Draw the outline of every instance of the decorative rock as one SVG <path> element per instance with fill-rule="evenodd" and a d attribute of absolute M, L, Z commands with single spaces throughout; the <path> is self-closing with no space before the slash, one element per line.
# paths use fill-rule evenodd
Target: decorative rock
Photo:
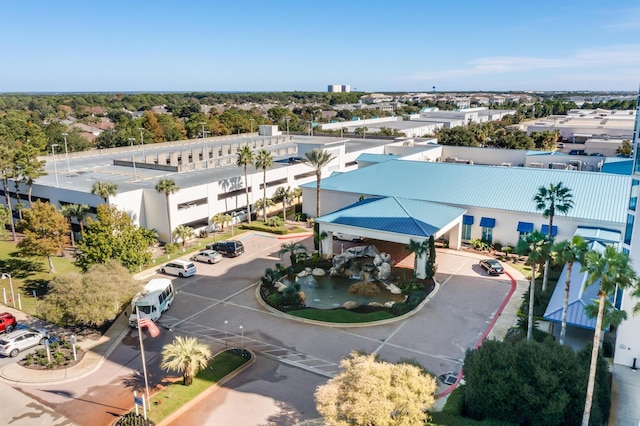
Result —
<path fill-rule="evenodd" d="M 368 306 L 377 307 L 384 307 L 384 305 L 382 303 L 378 302 L 372 302 L 368 303 Z"/>
<path fill-rule="evenodd" d="M 384 303 L 384 307 L 387 308 L 391 308 L 395 303 L 394 301 L 388 301 Z"/>
<path fill-rule="evenodd" d="M 353 301 L 347 301 L 341 306 L 344 308 L 350 310 L 355 308 L 358 306 L 357 302 Z"/>
<path fill-rule="evenodd" d="M 310 267 L 305 267 L 304 271 L 305 270 L 309 275 L 312 271 L 312 269 Z"/>
<path fill-rule="evenodd" d="M 376 278 L 381 281 L 388 281 L 391 275 L 391 266 L 387 263 L 382 263 L 378 268 L 378 270 L 376 274 Z"/>
<path fill-rule="evenodd" d="M 380 255 L 378 255 L 374 257 L 373 262 L 374 265 L 379 267 L 383 262 L 383 261 Z"/>
<path fill-rule="evenodd" d="M 387 290 L 388 290 L 393 294 L 400 294 L 402 293 L 401 289 L 394 284 L 390 284 L 388 285 L 387 286 Z"/>
<path fill-rule="evenodd" d="M 323 276 L 327 273 L 321 268 L 314 268 L 312 271 L 312 275 L 315 276 Z"/>
<path fill-rule="evenodd" d="M 309 273 L 309 272 L 305 270 L 300 271 L 297 275 L 299 277 L 305 277 L 310 274 Z"/>

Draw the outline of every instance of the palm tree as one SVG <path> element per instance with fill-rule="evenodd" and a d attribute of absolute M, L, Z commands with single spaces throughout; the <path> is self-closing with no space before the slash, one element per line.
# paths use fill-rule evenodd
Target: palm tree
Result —
<path fill-rule="evenodd" d="M 40 177 L 47 175 L 45 168 L 46 161 L 42 160 L 38 160 L 39 150 L 34 146 L 30 144 L 24 144 L 16 156 L 16 164 L 20 166 L 21 170 L 21 181 L 28 186 L 28 200 L 30 205 L 32 205 L 32 190 L 34 182 Z"/>
<path fill-rule="evenodd" d="M 293 189 L 293 195 L 296 199 L 297 200 L 297 204 L 300 204 L 300 197 L 301 197 L 303 192 L 301 188 L 299 187 L 297 187 Z"/>
<path fill-rule="evenodd" d="M 283 219 L 286 223 L 287 212 L 286 209 L 288 204 L 293 200 L 293 193 L 290 187 L 285 188 L 280 186 L 274 195 L 274 200 L 281 200 L 282 204 L 283 214 Z"/>
<path fill-rule="evenodd" d="M 71 246 L 74 248 L 75 244 L 74 232 L 72 228 L 72 218 L 76 217 L 76 209 L 81 205 L 75 204 L 68 204 L 61 206 L 60 212 L 63 216 L 68 219 L 69 224 L 70 236 Z M 88 207 L 89 208 L 86 204 L 81 206 L 87 206 L 86 207 L 88 211 Z"/>
<path fill-rule="evenodd" d="M 255 158 L 254 153 L 248 145 L 245 145 L 237 151 L 237 158 L 236 163 L 239 167 L 243 167 L 244 171 L 245 189 L 246 201 L 247 205 L 248 219 L 249 225 L 251 222 L 251 207 L 249 199 L 248 183 L 247 176 L 247 169 L 248 165 L 253 165 Z"/>
<path fill-rule="evenodd" d="M 211 351 L 207 345 L 198 341 L 197 338 L 177 336 L 172 343 L 164 346 L 162 353 L 162 357 L 161 368 L 167 371 L 175 371 L 183 374 L 183 385 L 190 386 L 193 382 L 193 378 L 199 370 L 207 367 L 208 362 L 212 357 Z"/>
<path fill-rule="evenodd" d="M 180 189 L 175 182 L 171 179 L 161 179 L 155 186 L 156 191 L 160 193 L 164 193 L 166 199 L 166 203 L 168 223 L 169 228 L 168 239 L 170 239 L 172 234 L 171 217 L 171 213 L 169 199 L 170 195 L 176 192 Z"/>
<path fill-rule="evenodd" d="M 273 166 L 273 155 L 265 149 L 261 149 L 258 153 L 255 158 L 255 167 L 263 170 L 263 200 L 265 200 L 263 203 L 263 217 L 266 221 L 266 208 L 267 204 L 266 199 L 266 169 Z"/>
<path fill-rule="evenodd" d="M 560 181 L 557 185 L 549 184 L 549 187 L 540 186 L 537 193 L 533 199 L 536 204 L 536 210 L 542 211 L 543 217 L 549 218 L 548 240 L 553 241 L 552 231 L 553 225 L 553 220 L 557 211 L 566 215 L 570 209 L 574 206 L 572 193 L 570 189 L 564 186 Z M 542 292 L 547 290 L 547 281 L 549 265 L 549 259 L 545 263 L 542 288 Z"/>
<path fill-rule="evenodd" d="M 418 259 L 429 251 L 429 240 L 418 241 L 411 239 L 409 244 L 404 249 L 408 251 L 415 254 L 414 263 L 414 277 L 418 275 Z"/>
<path fill-rule="evenodd" d="M 298 242 L 294 242 L 290 243 L 283 243 L 280 250 L 279 250 L 277 255 L 282 256 L 287 253 L 289 253 L 291 262 L 291 266 L 295 266 L 298 253 L 307 253 L 307 249 L 302 243 Z"/>
<path fill-rule="evenodd" d="M 528 255 L 527 263 L 532 269 L 529 293 L 529 306 L 528 321 L 527 340 L 531 340 L 533 329 L 533 320 L 535 296 L 535 281 L 537 265 L 548 257 L 549 253 L 549 245 L 544 234 L 538 231 L 534 231 L 523 239 L 519 240 L 518 244 L 516 248 L 516 252 L 521 255 Z"/>
<path fill-rule="evenodd" d="M 118 186 L 117 184 L 110 182 L 95 182 L 92 187 L 91 192 L 92 194 L 97 195 L 104 199 L 105 203 L 108 204 L 108 200 L 110 196 L 115 196 L 117 192 Z"/>
<path fill-rule="evenodd" d="M 255 202 L 256 211 L 257 210 L 263 210 L 263 219 L 266 223 L 266 209 L 275 205 L 274 201 L 271 199 L 260 199 Z"/>
<path fill-rule="evenodd" d="M 222 213 L 218 213 L 212 217 L 211 220 L 211 221 L 213 225 L 220 224 L 221 226 L 221 230 L 224 230 L 225 220 L 224 214 Z"/>
<path fill-rule="evenodd" d="M 316 173 L 317 187 L 316 186 L 317 210 L 316 217 L 319 217 L 321 213 L 321 176 L 322 168 L 332 161 L 336 157 L 327 151 L 317 148 L 305 153 L 306 163 L 315 169 Z"/>
<path fill-rule="evenodd" d="M 573 237 L 571 242 L 564 241 L 554 244 L 552 248 L 552 258 L 556 264 L 562 265 L 567 264 L 564 298 L 561 331 L 559 341 L 561 346 L 564 342 L 566 334 L 568 301 L 570 290 L 571 277 L 572 269 L 574 262 L 578 262 L 582 264 L 584 256 L 588 250 L 587 242 L 580 236 L 577 235 Z"/>
<path fill-rule="evenodd" d="M 600 337 L 606 301 L 617 289 L 638 288 L 638 278 L 630 263 L 628 255 L 618 252 L 614 246 L 607 244 L 603 253 L 593 250 L 586 253 L 584 257 L 585 262 L 580 271 L 586 271 L 588 276 L 584 286 L 589 286 L 599 281 L 599 288 L 598 295 L 599 303 L 595 329 L 587 389 L 582 422 L 583 426 L 589 426 L 590 414 L 592 404 Z"/>
<path fill-rule="evenodd" d="M 182 240 L 182 246 L 184 249 L 186 242 L 186 240 L 193 237 L 195 234 L 194 229 L 188 226 L 182 225 L 178 225 L 174 231 L 173 236 Z"/>

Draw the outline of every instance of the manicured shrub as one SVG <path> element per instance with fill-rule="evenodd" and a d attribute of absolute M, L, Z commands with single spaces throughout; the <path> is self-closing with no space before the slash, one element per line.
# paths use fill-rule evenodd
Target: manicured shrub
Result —
<path fill-rule="evenodd" d="M 269 305 L 273 307 L 277 308 L 283 304 L 283 297 L 281 293 L 277 292 L 269 295 L 266 300 Z"/>
<path fill-rule="evenodd" d="M 407 303 L 399 302 L 398 303 L 394 303 L 391 308 L 391 311 L 394 315 L 399 316 L 403 315 L 411 311 L 413 309 Z"/>
<path fill-rule="evenodd" d="M 416 307 L 426 298 L 427 294 L 423 291 L 412 291 L 409 295 L 406 302 L 412 309 Z"/>

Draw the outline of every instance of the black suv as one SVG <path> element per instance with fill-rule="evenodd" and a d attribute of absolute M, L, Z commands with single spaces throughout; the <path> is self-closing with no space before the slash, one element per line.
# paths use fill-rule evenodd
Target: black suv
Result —
<path fill-rule="evenodd" d="M 244 253 L 244 247 L 241 241 L 233 240 L 226 240 L 228 241 L 223 241 L 207 244 L 206 248 L 210 250 L 215 250 L 230 257 L 235 257 L 240 255 Z"/>

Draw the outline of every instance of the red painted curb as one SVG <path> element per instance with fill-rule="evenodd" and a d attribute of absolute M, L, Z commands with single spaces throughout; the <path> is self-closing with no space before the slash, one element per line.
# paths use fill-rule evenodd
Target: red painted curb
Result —
<path fill-rule="evenodd" d="M 278 239 L 292 239 L 296 238 L 313 236 L 313 233 L 297 233 L 295 234 L 281 235 L 276 238 Z"/>
<path fill-rule="evenodd" d="M 505 271 L 505 273 L 511 280 L 511 289 L 506 297 L 503 302 L 498 309 L 492 320 L 479 339 L 474 348 L 475 349 L 479 348 L 497 321 L 502 312 L 511 298 L 516 289 L 516 281 L 509 273 Z M 436 398 L 440 398 L 446 396 L 450 393 L 457 387 L 460 382 L 463 375 L 463 369 L 460 369 L 457 378 L 456 382 L 440 394 L 436 395 Z"/>

